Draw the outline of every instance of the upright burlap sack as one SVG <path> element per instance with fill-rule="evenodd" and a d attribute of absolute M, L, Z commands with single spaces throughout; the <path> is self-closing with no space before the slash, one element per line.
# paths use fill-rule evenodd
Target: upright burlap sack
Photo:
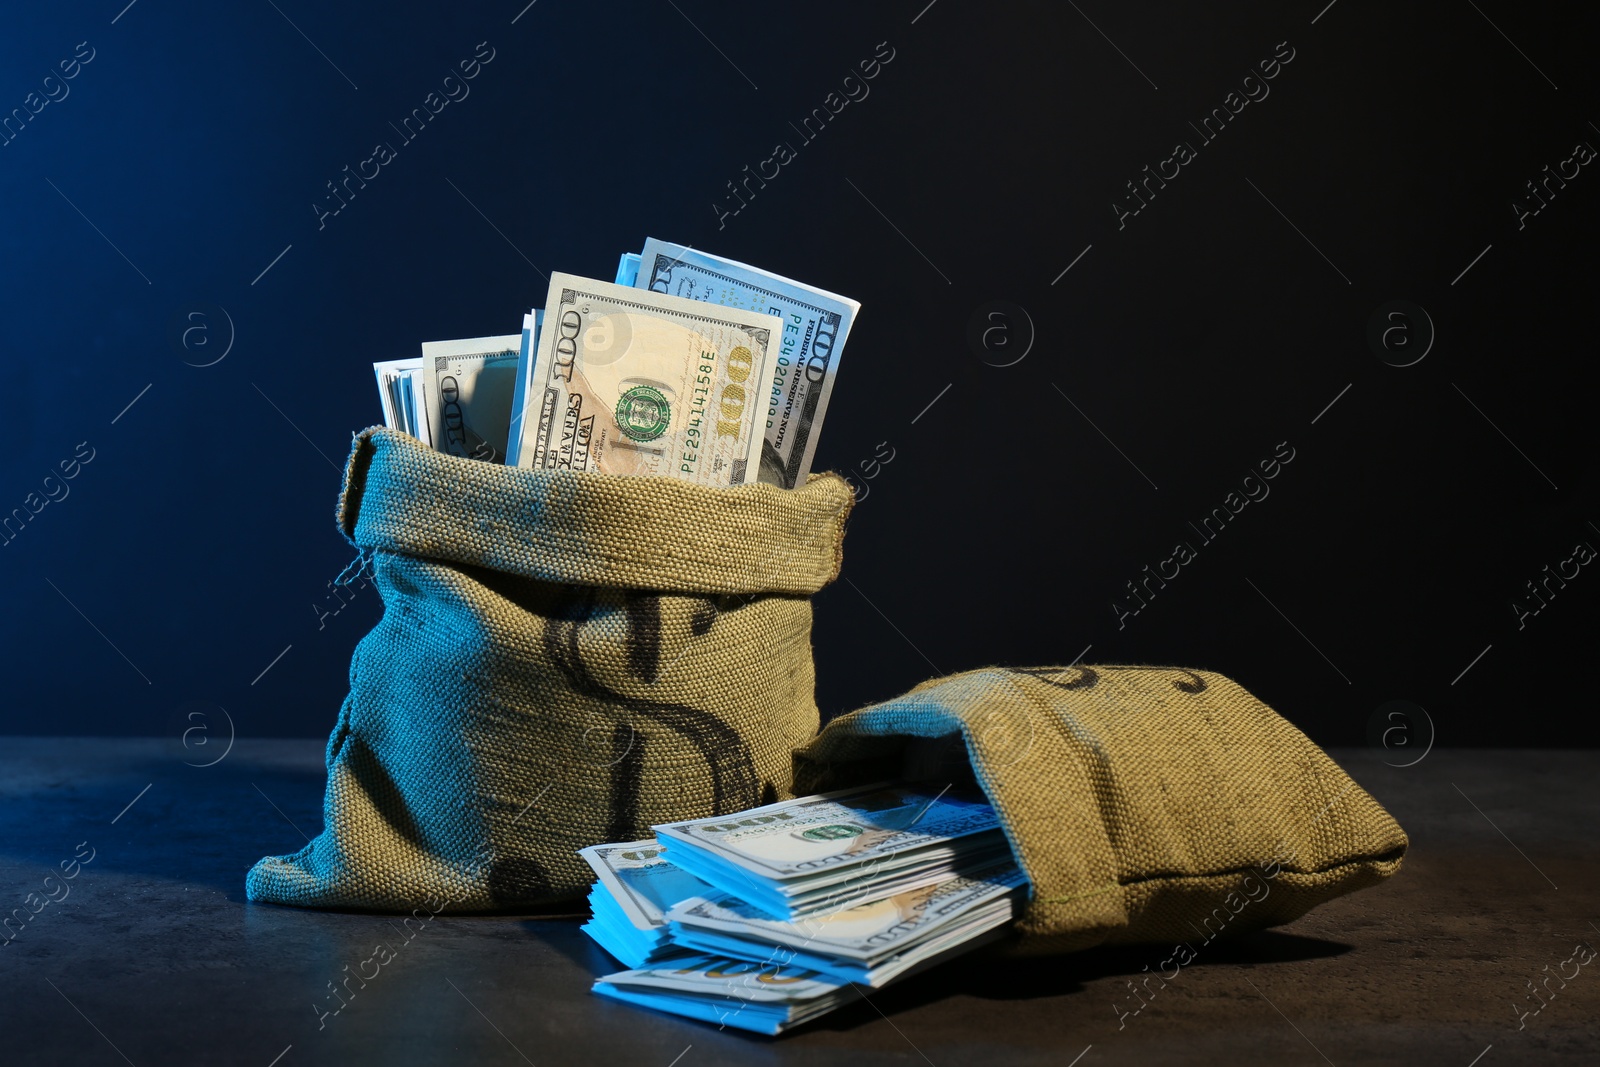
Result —
<path fill-rule="evenodd" d="M 1017 858 L 1031 880 L 1031 897 L 1017 925 L 1020 952 L 1067 952 L 1106 942 L 1183 942 L 1192 947 L 1216 937 L 1290 922 L 1326 899 L 1377 883 L 1398 870 L 1408 838 L 1386 811 L 1301 732 L 1237 684 L 1218 674 L 1167 668 L 1116 666 L 985 670 L 928 681 L 901 697 L 835 719 L 796 759 L 796 788 L 802 793 L 903 776 L 952 779 L 969 771 L 995 805 Z"/>
<path fill-rule="evenodd" d="M 595 843 L 647 837 L 652 823 L 729 813 L 791 795 L 792 751 L 817 733 L 808 597 L 837 576 L 851 491 L 837 475 L 816 476 L 792 491 L 761 484 L 710 490 L 672 479 L 517 469 L 440 454 L 405 434 L 374 428 L 355 436 L 337 517 L 341 531 L 370 558 L 385 614 L 353 654 L 349 692 L 328 743 L 323 833 L 297 853 L 261 859 L 247 875 L 248 898 L 287 904 L 411 911 L 426 900 L 459 912 L 544 903 L 583 893 L 593 878 L 575 850 Z"/>

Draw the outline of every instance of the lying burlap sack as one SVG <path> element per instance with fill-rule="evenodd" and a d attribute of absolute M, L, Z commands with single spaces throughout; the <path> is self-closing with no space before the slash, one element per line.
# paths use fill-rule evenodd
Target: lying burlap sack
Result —
<path fill-rule="evenodd" d="M 1016 855 L 1031 881 L 1031 898 L 1017 923 L 1019 952 L 1069 952 L 1105 942 L 1195 942 L 1289 922 L 1327 899 L 1377 883 L 1397 871 L 1408 840 L 1397 822 L 1308 738 L 1239 685 L 1217 674 L 1154 667 L 1078 666 L 1064 668 L 984 669 L 926 682 L 903 696 L 836 719 L 796 757 L 796 788 L 803 793 L 904 776 L 939 781 L 970 773 L 994 804 Z"/>
<path fill-rule="evenodd" d="M 323 833 L 297 853 L 261 859 L 246 878 L 249 899 L 299 905 L 411 910 L 426 898 L 460 911 L 538 904 L 582 894 L 593 879 L 577 848 L 647 836 L 651 824 L 737 811 L 791 795 L 792 751 L 817 733 L 808 597 L 836 577 L 851 491 L 837 475 L 814 476 L 795 491 L 759 484 L 712 490 L 672 479 L 516 469 L 444 455 L 403 434 L 374 427 L 355 437 L 338 514 L 340 530 L 370 558 L 385 614 L 354 651 L 348 692 L 328 744 Z"/>

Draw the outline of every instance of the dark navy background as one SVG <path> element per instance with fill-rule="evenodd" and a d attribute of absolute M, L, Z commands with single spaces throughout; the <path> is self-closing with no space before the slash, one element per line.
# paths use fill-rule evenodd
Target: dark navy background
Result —
<path fill-rule="evenodd" d="M 869 486 L 850 524 L 843 579 L 815 598 L 818 699 L 825 716 L 895 694 L 930 675 L 994 663 L 1153 662 L 1219 670 L 1241 681 L 1324 744 L 1358 743 L 1398 722 L 1412 744 L 1517 745 L 1594 744 L 1593 650 L 1600 578 L 1585 567 L 1520 626 L 1512 601 L 1583 541 L 1598 546 L 1591 319 L 1600 174 L 1589 164 L 1520 229 L 1511 203 L 1581 140 L 1600 148 L 1593 54 L 1598 16 L 1561 5 L 1339 2 L 1094 5 L 629 3 L 310 4 L 300 0 L 213 5 L 115 0 L 12 11 L 0 44 L 0 114 L 10 114 L 86 41 L 94 56 L 1 150 L 6 437 L 0 515 L 62 490 L 0 547 L 5 675 L 0 732 L 176 735 L 194 709 L 225 709 L 241 735 L 319 735 L 334 722 L 352 648 L 381 610 L 370 588 L 332 615 L 328 584 L 353 556 L 332 520 L 349 434 L 381 419 L 370 362 L 413 355 L 423 340 L 515 332 L 554 268 L 603 278 L 650 234 L 762 265 L 861 299 L 816 460 Z M 1438 336 L 1415 366 L 1390 366 L 1367 341 L 1368 319 L 1395 299 L 1424 307 Z M 1283 441 L 1295 457 L 1210 545 L 1190 530 Z M 1212 143 L 1190 130 L 1285 40 L 1295 56 Z M 411 144 L 392 129 L 483 42 L 494 57 Z M 883 43 L 894 56 L 810 144 L 792 130 Z M 1112 204 L 1182 139 L 1199 155 L 1120 230 Z M 383 140 L 399 155 L 320 231 L 312 205 Z M 1121 626 L 1112 600 L 1187 539 L 1199 555 Z M 719 230 L 716 204 L 782 140 L 798 155 Z M 94 456 L 68 483 L 44 481 L 77 451 Z M 1024 309 L 994 321 L 980 314 L 992 300 Z M 972 317 L 1002 330 L 970 344 Z"/>

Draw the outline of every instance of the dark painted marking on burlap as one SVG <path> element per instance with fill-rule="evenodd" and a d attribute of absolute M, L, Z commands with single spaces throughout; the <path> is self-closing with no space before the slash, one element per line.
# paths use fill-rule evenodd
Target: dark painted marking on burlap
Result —
<path fill-rule="evenodd" d="M 687 705 L 628 696 L 610 689 L 595 678 L 584 662 L 578 644 L 578 631 L 593 615 L 595 595 L 586 590 L 580 603 L 567 619 L 549 619 L 544 632 L 544 649 L 573 690 L 636 713 L 680 734 L 701 753 L 712 773 L 714 814 L 724 814 L 756 806 L 759 798 L 758 778 L 750 748 L 733 728 L 710 713 Z M 638 823 L 636 791 L 632 796 L 633 811 L 621 808 L 613 813 L 613 823 Z M 633 738 L 634 766 L 642 773 L 644 744 L 642 736 Z"/>
<path fill-rule="evenodd" d="M 1095 669 L 1087 667 L 1066 668 L 1040 667 L 1038 668 L 1008 668 L 1010 673 L 1028 676 L 1046 684 L 1065 690 L 1088 689 L 1098 685 L 1099 675 Z M 1071 681 L 1059 681 L 1043 676 L 1047 674 L 1060 674 L 1073 669 L 1080 671 L 1079 676 Z"/>
<path fill-rule="evenodd" d="M 606 841 L 617 842 L 634 840 L 644 835 L 648 828 L 640 824 L 638 815 L 639 789 L 642 777 L 644 746 L 642 738 L 637 738 L 630 723 L 617 723 L 612 736 L 610 774 L 610 791 L 613 807 Z"/>
<path fill-rule="evenodd" d="M 703 636 L 710 631 L 717 618 L 717 607 L 715 601 L 708 598 L 696 607 L 690 618 L 690 626 L 691 632 L 695 637 Z"/>
<path fill-rule="evenodd" d="M 635 676 L 652 685 L 658 678 L 661 640 L 661 604 L 659 595 L 628 593 L 626 603 L 629 622 L 627 641 L 627 651 L 630 670 Z"/>
<path fill-rule="evenodd" d="M 1099 677 L 1097 669 L 1086 667 L 1075 668 L 1081 672 L 1079 677 L 1069 682 L 1057 681 L 1044 676 L 1048 674 L 1059 674 L 1071 668 L 1037 667 L 1033 668 L 1007 668 L 1009 673 L 1030 676 L 1046 684 L 1067 690 L 1091 688 L 1097 685 Z M 1206 692 L 1209 687 L 1205 680 L 1196 672 L 1179 668 L 1173 668 L 1177 673 L 1187 676 L 1188 680 L 1176 679 L 1172 682 L 1174 689 L 1192 695 Z M 1148 670 L 1152 668 L 1129 668 L 1112 666 L 1101 669 L 1114 671 L 1127 670 Z"/>
<path fill-rule="evenodd" d="M 487 881 L 487 888 L 491 897 L 496 903 L 513 904 L 550 899 L 551 887 L 548 876 L 540 863 L 531 857 L 512 855 L 501 857 L 496 857 L 491 866 Z"/>

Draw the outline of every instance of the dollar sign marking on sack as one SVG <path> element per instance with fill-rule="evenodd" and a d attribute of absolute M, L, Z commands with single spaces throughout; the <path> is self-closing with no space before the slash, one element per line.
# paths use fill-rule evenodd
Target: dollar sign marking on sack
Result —
<path fill-rule="evenodd" d="M 714 813 L 721 814 L 756 806 L 760 798 L 760 785 L 751 750 L 739 733 L 715 714 L 689 705 L 629 696 L 615 691 L 595 678 L 582 656 L 578 638 L 580 629 L 594 617 L 597 598 L 593 590 L 585 590 L 566 618 L 548 619 L 543 640 L 545 651 L 574 692 L 611 704 L 679 734 L 700 753 L 711 771 Z M 612 787 L 617 800 L 610 820 L 613 827 L 638 826 L 637 784 L 644 767 L 644 736 L 633 736 L 631 724 L 629 757 L 614 765 Z M 630 625 L 630 643 L 640 650 L 630 650 L 630 665 L 654 674 L 659 649 L 660 597 L 638 597 L 631 608 L 639 616 L 639 626 Z"/>
<path fill-rule="evenodd" d="M 1010 672 L 1032 677 L 1037 680 L 1061 689 L 1071 690 L 1085 688 L 1092 688 L 1098 684 L 1099 676 L 1095 669 L 1088 667 L 1041 667 L 1039 668 L 1015 668 Z M 1078 676 L 1070 681 L 1062 681 L 1046 676 L 1063 674 L 1071 670 L 1078 670 Z"/>

